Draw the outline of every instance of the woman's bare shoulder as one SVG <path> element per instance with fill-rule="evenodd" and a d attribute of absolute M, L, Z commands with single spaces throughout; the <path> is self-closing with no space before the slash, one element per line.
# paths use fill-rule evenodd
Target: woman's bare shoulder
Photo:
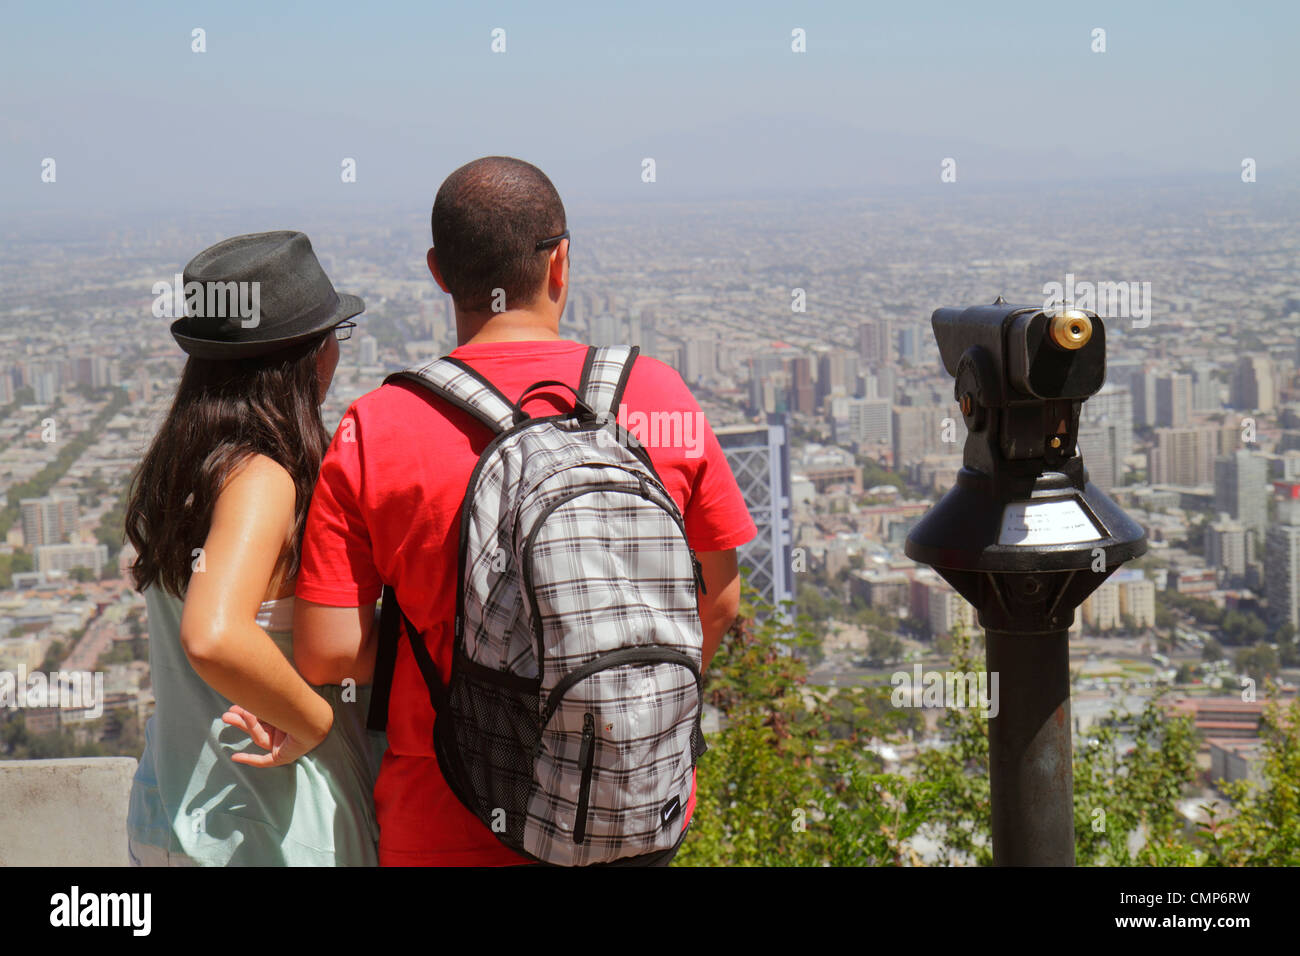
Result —
<path fill-rule="evenodd" d="M 287 469 L 270 457 L 259 453 L 255 453 L 248 456 L 234 468 L 222 487 L 221 496 L 229 494 L 241 498 L 269 495 L 276 504 L 287 498 L 291 510 L 295 496 L 295 487 L 293 478 Z"/>
<path fill-rule="evenodd" d="M 296 489 L 292 476 L 282 465 L 265 455 L 253 454 L 240 463 L 226 480 L 218 497 L 213 516 L 214 524 L 220 523 L 239 533 L 265 540 L 268 546 L 278 546 L 281 560 L 290 547 L 295 523 Z M 266 598 L 281 597 L 292 593 L 292 583 L 282 579 L 282 561 L 278 560 L 267 587 Z M 279 527 L 283 531 L 278 537 L 270 530 Z"/>

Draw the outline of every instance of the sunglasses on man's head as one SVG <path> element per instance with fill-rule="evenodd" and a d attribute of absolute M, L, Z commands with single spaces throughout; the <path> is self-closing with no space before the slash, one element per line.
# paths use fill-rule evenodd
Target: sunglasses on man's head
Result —
<path fill-rule="evenodd" d="M 564 239 L 569 239 L 570 233 L 567 229 L 558 235 L 540 240 L 536 243 L 535 251 L 541 251 L 554 246 Z"/>

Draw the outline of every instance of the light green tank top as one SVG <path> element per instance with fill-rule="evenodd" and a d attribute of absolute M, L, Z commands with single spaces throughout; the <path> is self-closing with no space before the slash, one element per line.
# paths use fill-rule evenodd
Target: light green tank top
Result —
<path fill-rule="evenodd" d="M 347 690 L 333 685 L 315 688 L 334 706 L 334 724 L 325 742 L 289 766 L 264 769 L 233 763 L 229 754 L 247 749 L 261 753 L 244 732 L 220 719 L 231 703 L 206 684 L 191 667 L 180 642 L 181 601 L 157 587 L 146 589 L 151 673 L 156 709 L 146 726 L 146 746 L 132 785 L 127 828 L 133 841 L 185 855 L 200 865 L 268 865 L 377 866 L 378 829 L 373 803 L 373 785 L 386 744 L 383 734 L 365 730 L 370 687 Z M 292 596 L 263 604 L 258 620 L 288 659 L 292 661 Z"/>

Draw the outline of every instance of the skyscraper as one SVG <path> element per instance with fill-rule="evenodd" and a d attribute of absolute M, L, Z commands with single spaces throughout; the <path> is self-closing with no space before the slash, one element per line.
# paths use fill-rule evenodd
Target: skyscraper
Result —
<path fill-rule="evenodd" d="M 1112 424 L 1080 425 L 1077 434 L 1077 443 L 1079 452 L 1082 456 L 1090 481 L 1103 491 L 1110 492 L 1116 483 L 1116 465 L 1114 449 L 1114 435 L 1116 430 Z"/>
<path fill-rule="evenodd" d="M 859 325 L 859 355 L 865 365 L 878 366 L 893 364 L 893 322 L 886 318 L 866 320 Z"/>
<path fill-rule="evenodd" d="M 856 397 L 858 374 L 858 355 L 845 350 L 837 349 L 820 354 L 818 361 L 818 373 L 816 385 L 816 401 L 818 408 L 823 407 L 826 400 L 834 396 Z"/>
<path fill-rule="evenodd" d="M 1131 393 L 1129 387 L 1107 384 L 1082 406 L 1080 421 L 1080 446 L 1083 451 L 1085 464 L 1094 483 L 1102 472 L 1102 458 L 1109 459 L 1109 466 L 1105 471 L 1109 485 L 1098 484 L 1106 490 L 1121 483 L 1126 471 L 1126 460 L 1133 452 L 1133 417 Z M 1096 433 L 1090 432 L 1085 440 L 1084 428 L 1101 429 Z"/>
<path fill-rule="evenodd" d="M 886 399 L 852 398 L 845 397 L 832 399 L 832 420 L 835 443 L 842 445 L 852 445 L 861 453 L 876 457 L 885 453 L 892 453 L 891 405 Z"/>
<path fill-rule="evenodd" d="M 1245 577 L 1247 564 L 1252 559 L 1249 534 L 1241 523 L 1220 514 L 1220 519 L 1210 524 L 1206 531 L 1206 559 L 1209 566 L 1224 570 L 1231 581 Z"/>
<path fill-rule="evenodd" d="M 55 495 L 40 498 L 22 499 L 20 505 L 24 539 L 27 548 L 33 549 L 38 546 L 59 544 L 65 542 L 77 531 L 79 520 L 79 509 L 76 497 Z"/>
<path fill-rule="evenodd" d="M 1271 360 L 1266 356 L 1242 356 L 1238 361 L 1233 373 L 1231 393 L 1231 404 L 1234 409 L 1249 411 L 1271 412 L 1276 404 L 1276 394 Z"/>
<path fill-rule="evenodd" d="M 750 371 L 749 387 L 750 399 L 750 412 L 757 414 L 780 414 L 789 410 L 790 378 L 783 357 L 774 355 L 752 356 L 749 363 Z"/>
<path fill-rule="evenodd" d="M 1287 623 L 1300 628 L 1300 525 L 1288 522 L 1292 517 L 1292 509 L 1281 509 L 1285 518 L 1284 522 L 1270 525 L 1265 537 L 1265 564 L 1264 568 L 1265 590 L 1270 620 L 1275 628 Z"/>
<path fill-rule="evenodd" d="M 1268 460 L 1262 455 L 1245 450 L 1240 450 L 1227 457 L 1217 459 L 1215 463 L 1215 510 L 1230 515 L 1255 536 L 1255 541 L 1261 543 L 1267 526 L 1268 504 Z"/>
<path fill-rule="evenodd" d="M 1151 426 L 1156 424 L 1157 414 L 1157 379 L 1153 371 L 1140 367 L 1133 370 L 1129 383 L 1132 400 L 1132 411 L 1134 424 Z"/>
<path fill-rule="evenodd" d="M 1156 425 L 1164 427 L 1183 427 L 1189 423 L 1192 409 L 1192 377 L 1183 373 L 1174 373 L 1156 378 Z"/>
<path fill-rule="evenodd" d="M 1184 486 L 1209 486 L 1214 481 L 1214 462 L 1217 455 L 1218 433 L 1194 428 L 1161 428 L 1156 431 L 1156 445 L 1148 454 L 1149 479 L 1152 484 L 1166 484 Z"/>
<path fill-rule="evenodd" d="M 779 608 L 781 601 L 793 599 L 791 560 L 792 525 L 788 433 L 783 416 L 770 416 L 768 425 L 723 426 L 715 430 L 715 434 L 737 481 L 759 532 L 754 539 L 738 549 L 739 565 L 750 568 L 749 581 L 764 599 Z"/>
<path fill-rule="evenodd" d="M 964 419 L 956 405 L 944 405 L 896 406 L 892 411 L 893 469 L 899 470 L 909 464 L 917 462 L 927 455 L 938 453 L 960 456 L 964 448 L 967 432 Z"/>
<path fill-rule="evenodd" d="M 1194 411 L 1218 411 L 1222 406 L 1220 395 L 1220 384 L 1214 376 L 1215 367 L 1206 363 L 1199 363 L 1193 369 L 1193 391 L 1192 406 Z"/>
<path fill-rule="evenodd" d="M 813 359 L 806 355 L 795 355 L 790 360 L 791 388 L 791 401 L 792 409 L 803 414 L 813 414 L 815 410 L 815 390 L 813 378 Z"/>
<path fill-rule="evenodd" d="M 899 360 L 904 364 L 911 365 L 915 363 L 919 343 L 918 328 L 916 324 L 905 324 L 897 330 L 897 344 Z"/>
<path fill-rule="evenodd" d="M 371 367 L 378 364 L 378 343 L 377 339 L 369 335 L 363 335 L 360 340 L 358 352 L 358 360 L 361 367 Z"/>

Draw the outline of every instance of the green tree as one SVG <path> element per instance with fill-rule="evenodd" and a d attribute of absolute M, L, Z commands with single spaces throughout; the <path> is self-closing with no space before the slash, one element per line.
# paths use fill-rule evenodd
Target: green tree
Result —
<path fill-rule="evenodd" d="M 869 634 L 868 649 L 868 658 L 876 665 L 886 665 L 901 658 L 903 654 L 903 645 L 901 639 L 896 635 L 887 631 L 872 629 Z"/>
<path fill-rule="evenodd" d="M 1276 687 L 1269 683 L 1261 729 L 1262 749 L 1261 770 L 1262 784 L 1241 780 L 1221 785 L 1233 805 L 1233 813 L 1223 818 L 1213 803 L 1207 808 L 1212 814 L 1211 822 L 1202 825 L 1210 865 L 1295 867 L 1300 864 L 1300 699 L 1293 698 L 1285 708 L 1276 694 Z"/>
<path fill-rule="evenodd" d="M 988 765 L 988 723 L 976 709 L 945 708 L 938 721 L 946 744 L 920 750 L 908 774 L 887 772 L 874 744 L 899 741 L 923 726 L 919 710 L 891 706 L 888 687 L 812 688 L 807 683 L 807 664 L 795 650 L 816 639 L 801 622 L 791 624 L 764 605 L 745 582 L 741 613 L 706 673 L 705 698 L 720 710 L 722 727 L 698 763 L 696 812 L 677 862 L 686 865 L 903 865 L 920 863 L 912 843 L 920 835 L 935 842 L 943 863 L 989 865 L 992 859 Z M 1073 762 L 1076 858 L 1079 865 L 1300 865 L 1300 701 L 1284 709 L 1274 698 L 1265 706 L 1262 785 L 1242 781 L 1222 786 L 1231 803 L 1198 832 L 1190 831 L 1178 806 L 1196 781 L 1197 734 L 1189 717 L 1171 713 L 1157 697 L 1132 717 L 1112 713 L 1077 743 Z M 978 673 L 984 669 L 980 644 L 960 628 L 952 635 L 952 670 Z"/>
<path fill-rule="evenodd" d="M 1263 643 L 1256 646 L 1238 651 L 1234 658 L 1234 665 L 1238 672 L 1244 672 L 1254 679 L 1258 683 L 1262 683 L 1266 678 L 1276 676 L 1280 665 L 1277 651 L 1270 646 Z"/>
<path fill-rule="evenodd" d="M 66 655 L 67 651 L 67 645 L 62 641 L 54 639 L 48 647 L 40 669 L 47 672 L 57 670 L 60 666 Z"/>
<path fill-rule="evenodd" d="M 946 747 L 922 750 L 917 757 L 918 777 L 934 784 L 933 798 L 929 805 L 930 818 L 927 822 L 930 835 L 938 842 L 943 860 L 950 864 L 992 865 L 992 854 L 990 790 L 988 772 L 988 721 L 980 716 L 977 708 L 945 708 L 938 724 L 948 742 Z M 979 674 L 986 670 L 982 653 L 978 652 L 970 634 L 960 624 L 951 634 L 952 648 L 950 667 L 953 671 Z"/>
<path fill-rule="evenodd" d="M 887 689 L 853 689 L 830 695 L 807 688 L 807 664 L 793 651 L 816 639 L 811 633 L 773 613 L 745 582 L 741 612 L 706 673 L 706 699 L 719 709 L 723 728 L 709 737 L 709 749 L 698 762 L 695 812 L 691 830 L 675 862 L 684 865 L 818 865 L 829 863 L 888 864 L 911 858 L 906 842 L 924 818 L 920 811 L 932 786 L 883 772 L 883 763 L 866 745 L 874 735 L 896 733 L 903 717 L 872 721 L 870 697 L 885 694 Z"/>
<path fill-rule="evenodd" d="M 1076 747 L 1074 765 L 1074 808 L 1077 865 L 1121 866 L 1138 864 L 1165 865 L 1195 862 L 1194 854 L 1181 835 L 1183 823 L 1177 803 L 1194 780 L 1197 736 L 1190 717 L 1167 713 L 1157 698 L 1149 700 L 1130 728 L 1134 748 L 1126 754 L 1120 754 L 1120 722 L 1114 713 L 1090 732 L 1093 740 Z M 1129 841 L 1136 834 L 1145 840 L 1136 855 L 1130 852 Z"/>

